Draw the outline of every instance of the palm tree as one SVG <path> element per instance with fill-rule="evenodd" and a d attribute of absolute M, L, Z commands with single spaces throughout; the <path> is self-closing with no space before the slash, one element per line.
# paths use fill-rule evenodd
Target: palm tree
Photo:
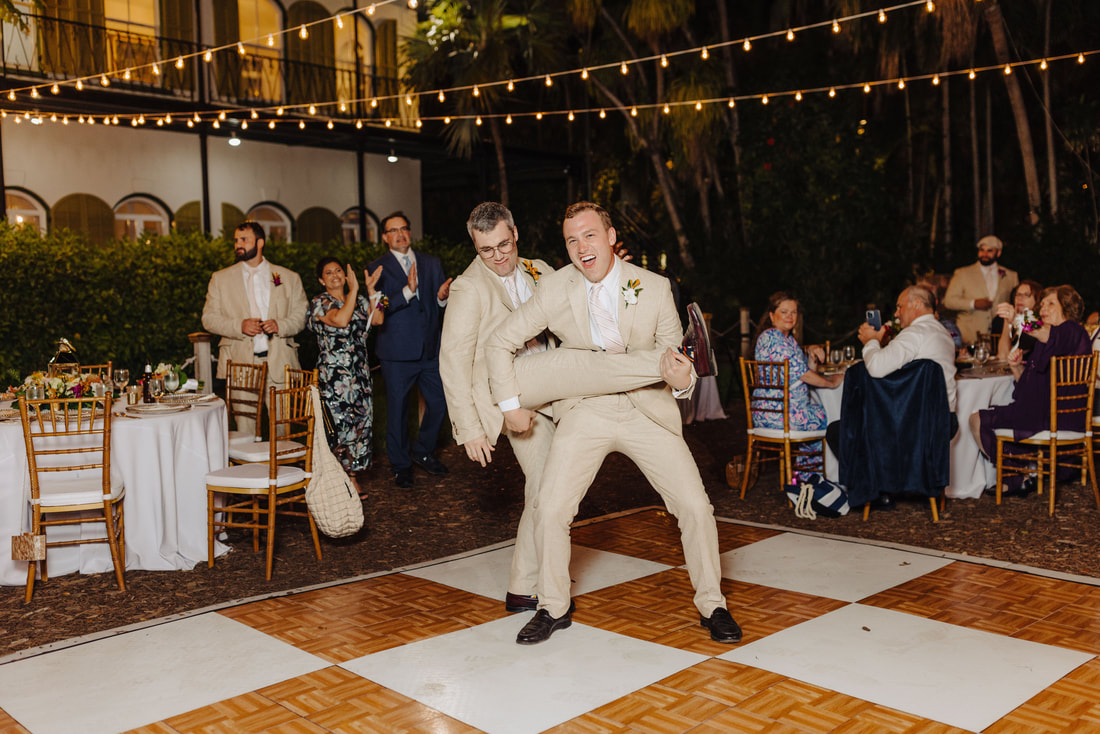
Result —
<path fill-rule="evenodd" d="M 425 93 L 452 87 L 471 87 L 514 77 L 521 71 L 528 74 L 555 63 L 557 56 L 558 23 L 541 0 L 534 0 L 515 13 L 510 0 L 439 0 L 430 7 L 427 20 L 418 25 L 416 32 L 404 45 L 408 65 L 404 80 L 411 90 Z M 493 110 L 502 93 L 498 85 L 479 90 L 476 96 L 470 91 L 455 92 L 446 101 L 457 118 Z M 474 120 L 462 119 L 448 126 L 444 132 L 448 152 L 468 158 L 481 138 Z M 497 161 L 501 203 L 508 205 L 509 195 L 503 136 L 499 120 L 489 117 L 489 129 Z"/>

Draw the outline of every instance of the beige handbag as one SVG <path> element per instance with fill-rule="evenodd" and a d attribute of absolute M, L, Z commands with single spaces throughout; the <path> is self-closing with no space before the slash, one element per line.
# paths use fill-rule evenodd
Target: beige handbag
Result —
<path fill-rule="evenodd" d="M 315 421 L 313 455 L 312 476 L 305 492 L 306 503 L 318 529 L 328 537 L 337 538 L 349 536 L 359 531 L 364 523 L 362 503 L 357 492 L 339 461 L 330 450 L 324 430 Z M 322 403 L 317 386 L 311 386 L 314 417 L 323 415 Z"/>
<path fill-rule="evenodd" d="M 46 536 L 29 533 L 12 536 L 12 543 L 11 556 L 12 560 L 27 561 L 35 561 L 46 560 Z"/>

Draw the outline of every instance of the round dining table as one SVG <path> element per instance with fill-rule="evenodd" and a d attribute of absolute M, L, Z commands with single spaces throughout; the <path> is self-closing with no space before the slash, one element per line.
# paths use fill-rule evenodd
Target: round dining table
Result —
<path fill-rule="evenodd" d="M 958 431 L 951 441 L 950 454 L 950 483 L 945 491 L 947 497 L 955 499 L 971 499 L 980 497 L 986 488 L 994 486 L 996 479 L 995 465 L 983 456 L 969 429 L 969 418 L 972 413 L 995 406 L 1010 404 L 1015 383 L 1012 377 L 995 368 L 976 368 L 959 370 L 956 378 Z M 827 419 L 830 423 L 840 419 L 844 384 L 835 388 L 812 388 L 811 393 L 825 408 Z M 826 445 L 826 476 L 834 482 L 839 474 L 836 457 Z"/>
<path fill-rule="evenodd" d="M 111 471 L 122 478 L 125 488 L 125 565 L 128 570 L 185 570 L 207 560 L 207 504 L 205 474 L 228 466 L 227 411 L 221 399 L 195 403 L 173 414 L 134 416 L 116 402 L 111 425 Z M 21 422 L 17 418 L 0 422 L 0 585 L 25 585 L 27 576 L 27 561 L 12 561 L 9 537 L 30 530 L 29 474 Z M 50 576 L 72 573 L 98 573 L 113 570 L 107 542 L 49 548 L 47 559 Z M 103 523 L 77 526 L 61 526 L 48 529 L 49 539 L 103 536 Z M 217 541 L 214 555 L 224 554 L 228 547 Z"/>

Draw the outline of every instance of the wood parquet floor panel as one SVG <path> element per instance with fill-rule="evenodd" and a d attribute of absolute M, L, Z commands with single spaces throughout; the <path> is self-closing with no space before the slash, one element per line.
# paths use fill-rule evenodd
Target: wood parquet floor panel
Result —
<path fill-rule="evenodd" d="M 340 663 L 466 630 L 507 617 L 501 601 L 401 572 L 345 584 L 246 604 L 216 612 L 329 663 L 326 667 L 132 729 L 136 734 L 315 734 L 320 732 L 474 734 L 483 730 L 414 698 L 416 691 L 399 692 L 341 667 Z M 784 734 L 959 734 L 963 729 L 720 656 L 734 648 L 711 641 L 692 602 L 694 592 L 686 570 L 676 567 L 579 595 L 573 621 L 601 631 L 701 655 L 703 659 L 624 695 L 610 696 L 586 712 L 544 730 L 556 734 L 724 734 L 739 732 Z M 858 602 L 943 623 L 1100 656 L 1100 587 L 959 560 Z M 1092 657 L 984 729 L 989 734 L 1100 734 L 1100 657 Z M 722 587 L 731 612 L 744 629 L 744 646 L 846 607 L 847 602 L 725 578 Z M 572 541 L 588 547 L 676 566 L 684 563 L 676 521 L 665 511 L 652 509 L 575 528 Z M 781 535 L 781 531 L 720 522 L 718 528 L 722 552 Z M 34 729 L 0 709 L 0 734 L 35 734 Z M 508 713 L 515 707 L 506 684 L 495 696 Z M 529 652 L 534 658 L 559 650 L 549 643 Z"/>

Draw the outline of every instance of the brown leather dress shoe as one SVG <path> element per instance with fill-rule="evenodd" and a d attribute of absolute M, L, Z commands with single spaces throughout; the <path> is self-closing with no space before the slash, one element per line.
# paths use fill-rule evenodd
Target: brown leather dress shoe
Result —
<path fill-rule="evenodd" d="M 742 638 L 742 630 L 725 608 L 717 608 L 712 613 L 709 619 L 700 617 L 701 626 L 710 630 L 711 639 L 717 642 L 729 644 L 740 642 Z"/>
<path fill-rule="evenodd" d="M 517 644 L 527 645 L 540 643 L 548 640 L 554 631 L 570 627 L 572 622 L 570 611 L 559 618 L 554 619 L 546 609 L 539 609 L 535 615 L 520 631 L 516 639 Z"/>
<path fill-rule="evenodd" d="M 703 377 L 717 374 L 717 368 L 705 321 L 699 306 L 695 303 L 690 303 L 687 308 L 689 325 L 683 340 L 683 347 L 681 351 L 686 354 L 692 359 L 697 375 Z"/>

